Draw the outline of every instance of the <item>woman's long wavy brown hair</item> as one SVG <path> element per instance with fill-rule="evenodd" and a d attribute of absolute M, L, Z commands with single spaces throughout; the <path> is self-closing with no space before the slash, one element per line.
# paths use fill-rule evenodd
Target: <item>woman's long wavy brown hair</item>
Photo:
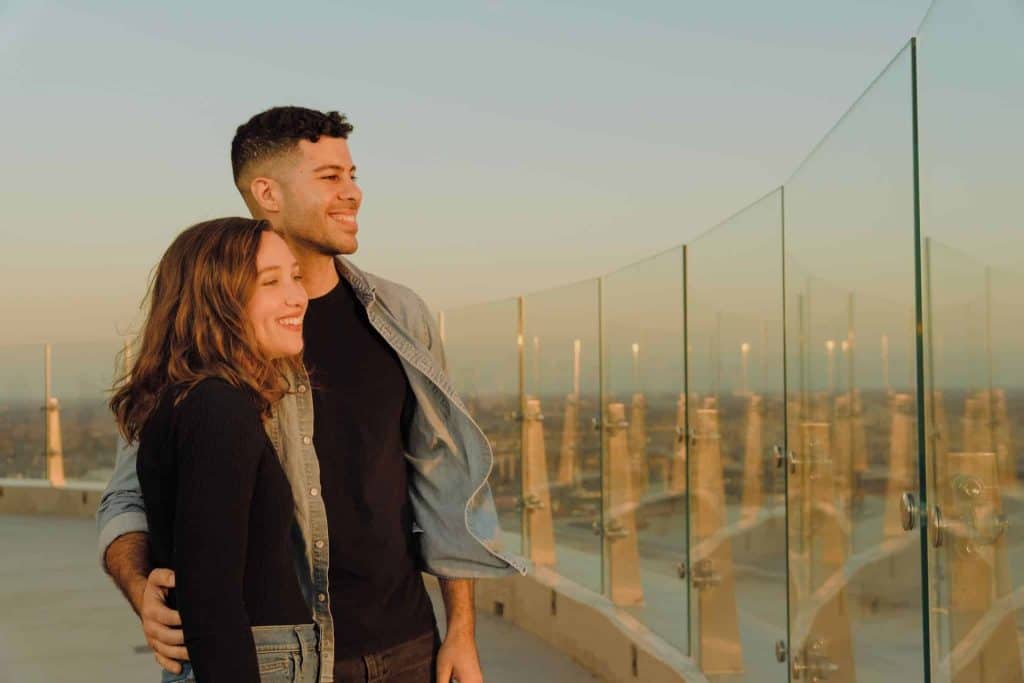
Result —
<path fill-rule="evenodd" d="M 130 443 L 138 440 L 141 430 L 167 390 L 182 387 L 178 402 L 202 379 L 216 377 L 252 392 L 253 400 L 262 414 L 269 415 L 271 405 L 288 392 L 287 370 L 300 367 L 299 356 L 268 361 L 259 351 L 245 309 L 257 281 L 256 260 L 262 234 L 271 227 L 264 221 L 233 217 L 206 221 L 188 228 L 176 237 L 157 265 L 147 296 L 150 310 L 136 342 L 135 362 L 116 383 L 110 405 L 121 433 Z"/>

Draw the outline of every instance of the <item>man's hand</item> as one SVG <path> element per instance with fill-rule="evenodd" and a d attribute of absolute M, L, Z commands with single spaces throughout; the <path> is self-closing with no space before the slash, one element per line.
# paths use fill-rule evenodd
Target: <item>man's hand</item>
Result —
<path fill-rule="evenodd" d="M 436 670 L 438 683 L 484 683 L 475 641 L 475 621 L 473 581 L 469 579 L 442 579 L 439 582 L 446 611 L 447 629 L 444 641 L 438 653 Z"/>
<path fill-rule="evenodd" d="M 107 548 L 104 555 L 104 568 L 127 599 L 141 620 L 147 643 L 153 651 L 158 664 L 169 672 L 176 674 L 181 672 L 181 664 L 174 660 L 188 660 L 179 613 L 166 607 L 167 591 L 174 586 L 174 572 L 168 569 L 157 569 L 150 571 L 147 534 L 138 531 L 118 536 Z"/>
<path fill-rule="evenodd" d="M 449 631 L 439 651 L 437 659 L 437 683 L 483 683 L 483 678 L 474 637 L 470 634 Z"/>
<path fill-rule="evenodd" d="M 169 609 L 166 604 L 168 590 L 174 587 L 175 576 L 173 571 L 168 569 L 154 569 L 149 575 L 143 590 L 139 612 L 147 643 L 153 651 L 157 663 L 168 672 L 176 674 L 181 672 L 181 664 L 177 660 L 189 660 L 187 650 L 184 646 L 184 635 L 181 629 L 181 619 L 178 611 Z"/>

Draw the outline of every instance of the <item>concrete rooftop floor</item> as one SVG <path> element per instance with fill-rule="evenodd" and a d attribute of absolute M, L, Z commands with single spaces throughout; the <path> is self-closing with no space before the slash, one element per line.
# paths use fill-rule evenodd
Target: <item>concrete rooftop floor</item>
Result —
<path fill-rule="evenodd" d="M 0 515 L 0 683 L 74 683 L 159 681 L 159 670 L 145 642 L 137 617 L 99 566 L 93 520 L 50 517 Z M 539 639 L 488 613 L 478 614 L 478 645 L 487 683 L 592 683 L 600 680 Z M 436 590 L 431 591 L 436 611 L 440 606 Z M 439 612 L 439 623 L 443 625 L 443 610 Z"/>

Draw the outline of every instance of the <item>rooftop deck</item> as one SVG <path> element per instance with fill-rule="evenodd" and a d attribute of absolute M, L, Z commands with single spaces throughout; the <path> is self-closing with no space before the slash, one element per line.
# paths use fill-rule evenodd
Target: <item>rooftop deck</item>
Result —
<path fill-rule="evenodd" d="M 110 580 L 100 571 L 95 550 L 95 528 L 92 520 L 37 516 L 0 515 L 0 683 L 36 683 L 159 680 L 159 670 L 143 638 L 137 619 Z M 537 638 L 492 615 L 481 613 L 478 617 L 478 641 L 487 683 L 549 682 L 581 683 L 601 680 Z M 436 611 L 439 606 L 439 594 L 431 587 Z M 443 611 L 438 620 L 443 625 Z"/>

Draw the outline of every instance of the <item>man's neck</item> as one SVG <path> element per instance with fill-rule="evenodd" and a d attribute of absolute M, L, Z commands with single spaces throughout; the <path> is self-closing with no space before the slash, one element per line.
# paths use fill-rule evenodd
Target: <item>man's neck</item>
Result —
<path fill-rule="evenodd" d="M 296 255 L 302 274 L 303 284 L 310 299 L 320 297 L 331 291 L 339 282 L 339 276 L 333 256 L 316 253 L 307 255 Z"/>

